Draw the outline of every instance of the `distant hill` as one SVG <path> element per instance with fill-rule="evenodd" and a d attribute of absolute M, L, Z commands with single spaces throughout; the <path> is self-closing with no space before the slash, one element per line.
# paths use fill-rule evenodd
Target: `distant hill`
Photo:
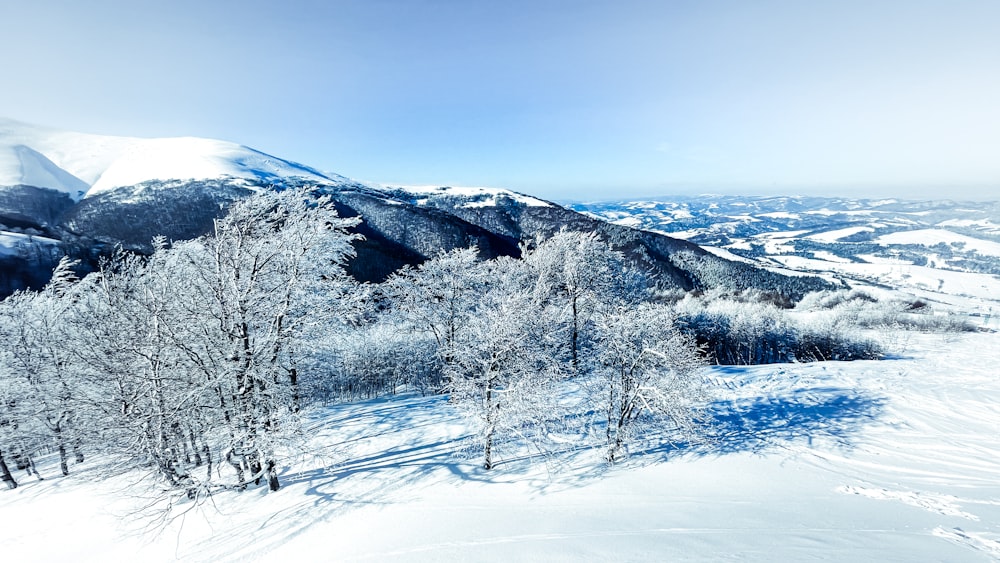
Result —
<path fill-rule="evenodd" d="M 651 200 L 584 203 L 570 205 L 573 210 L 620 225 L 654 231 L 695 243 L 721 256 L 781 272 L 791 270 L 845 280 L 849 283 L 885 284 L 917 291 L 994 299 L 1000 296 L 1000 202 L 912 201 L 889 199 L 873 200 L 844 198 L 796 197 L 701 196 L 697 197 L 665 197 Z"/>

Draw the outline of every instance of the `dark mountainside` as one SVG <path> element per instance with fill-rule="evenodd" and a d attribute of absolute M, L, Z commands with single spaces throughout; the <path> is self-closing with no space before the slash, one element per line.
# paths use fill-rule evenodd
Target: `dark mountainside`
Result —
<path fill-rule="evenodd" d="M 806 292 L 831 286 L 820 278 L 788 277 L 717 257 L 688 242 L 658 234 L 604 222 L 557 205 L 529 206 L 501 193 L 487 206 L 473 196 L 437 195 L 417 200 L 413 194 L 398 189 L 378 189 L 351 181 L 318 186 L 319 191 L 331 195 L 341 216 L 362 216 L 363 222 L 355 230 L 366 238 L 355 243 L 357 255 L 349 265 L 349 272 L 360 281 L 381 281 L 404 265 L 416 265 L 442 251 L 476 245 L 483 258 L 520 255 L 519 245 L 547 237 L 562 228 L 577 231 L 596 231 L 636 263 L 655 273 L 661 286 L 690 290 L 716 288 L 739 290 L 753 288 L 796 299 Z M 101 193 L 75 203 L 62 193 L 24 186 L 0 189 L 0 227 L 8 231 L 45 236 L 58 242 L 27 239 L 2 257 L 0 290 L 5 295 L 16 289 L 43 285 L 59 256 L 66 254 L 81 260 L 83 270 L 94 269 L 99 258 L 118 246 L 142 253 L 150 252 L 152 238 L 162 235 L 169 240 L 186 240 L 211 231 L 214 220 L 223 214 L 230 203 L 259 189 L 282 189 L 299 185 L 304 181 L 290 178 L 280 185 L 262 185 L 238 178 L 194 181 L 153 181 Z"/>

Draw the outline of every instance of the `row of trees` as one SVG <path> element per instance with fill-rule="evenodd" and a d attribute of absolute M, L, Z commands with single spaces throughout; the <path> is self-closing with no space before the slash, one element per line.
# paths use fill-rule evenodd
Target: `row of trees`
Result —
<path fill-rule="evenodd" d="M 705 398 L 698 369 L 703 363 L 692 336 L 679 332 L 671 306 L 651 303 L 650 281 L 594 234 L 562 231 L 532 247 L 524 247 L 521 260 L 504 257 L 485 262 L 477 261 L 474 249 L 453 251 L 389 279 L 385 289 L 396 309 L 389 321 L 402 326 L 404 334 L 430 334 L 444 379 L 444 388 L 474 424 L 485 469 L 494 467 L 496 445 L 514 439 L 535 441 L 557 426 L 574 410 L 590 413 L 583 421 L 590 431 L 602 428 L 606 460 L 612 463 L 619 459 L 643 423 L 654 423 L 684 434 L 688 440 L 697 434 L 697 406 Z"/>
<path fill-rule="evenodd" d="M 350 229 L 358 220 L 338 217 L 328 199 L 300 190 L 262 193 L 234 203 L 211 235 L 185 242 L 155 241 L 151 257 L 122 253 L 80 281 L 67 261 L 60 264 L 51 283 L 41 292 L 18 292 L 0 305 L 0 475 L 8 486 L 17 485 L 9 466 L 32 470 L 37 455 L 57 452 L 63 474 L 88 451 L 108 454 L 156 473 L 172 488 L 195 498 L 221 487 L 242 487 L 263 481 L 277 491 L 281 456 L 301 431 L 302 409 L 311 403 L 350 399 L 409 388 L 450 393 L 452 404 L 468 414 L 475 427 L 485 469 L 495 467 L 499 445 L 540 435 L 565 419 L 570 405 L 584 413 L 588 432 L 600 435 L 608 462 L 619 460 L 644 422 L 690 437 L 699 431 L 697 409 L 703 396 L 695 338 L 677 329 L 673 308 L 651 302 L 650 281 L 594 234 L 563 232 L 523 248 L 522 259 L 480 260 L 475 249 L 456 250 L 400 272 L 379 286 L 356 284 L 343 271 L 352 253 Z"/>

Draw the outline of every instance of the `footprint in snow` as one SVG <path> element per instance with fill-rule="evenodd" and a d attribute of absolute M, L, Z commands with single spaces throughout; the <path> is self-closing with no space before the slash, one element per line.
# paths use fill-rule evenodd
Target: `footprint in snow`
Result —
<path fill-rule="evenodd" d="M 985 538 L 971 532 L 967 532 L 960 528 L 947 529 L 942 527 L 933 529 L 932 534 L 945 539 L 985 553 L 992 558 L 1000 558 L 1000 542 Z"/>
<path fill-rule="evenodd" d="M 946 516 L 956 516 L 979 522 L 979 516 L 961 510 L 957 502 L 959 498 L 949 495 L 904 491 L 892 491 L 882 488 L 867 488 L 847 485 L 839 487 L 836 491 L 846 494 L 852 494 L 878 500 L 896 500 L 908 505 L 920 508 Z"/>

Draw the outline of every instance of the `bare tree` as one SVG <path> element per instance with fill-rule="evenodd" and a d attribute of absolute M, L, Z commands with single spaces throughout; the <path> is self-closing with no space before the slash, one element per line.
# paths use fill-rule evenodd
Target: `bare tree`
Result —
<path fill-rule="evenodd" d="M 7 405 L 12 405 L 10 417 L 14 417 L 23 442 L 44 437 L 54 445 L 59 454 L 61 471 L 65 475 L 69 475 L 69 459 L 71 452 L 78 463 L 83 461 L 81 426 L 79 422 L 79 406 L 74 358 L 66 345 L 67 331 L 76 313 L 73 291 L 76 278 L 72 270 L 74 263 L 64 258 L 58 265 L 49 284 L 40 292 L 18 292 L 6 299 L 0 309 L 0 326 L 6 346 L 0 359 L 0 368 L 8 373 L 6 387 L 18 389 Z"/>
<path fill-rule="evenodd" d="M 12 475 L 3 456 L 3 452 L 0 450 L 0 478 L 8 489 L 12 489 L 17 488 L 18 484 Z"/>

